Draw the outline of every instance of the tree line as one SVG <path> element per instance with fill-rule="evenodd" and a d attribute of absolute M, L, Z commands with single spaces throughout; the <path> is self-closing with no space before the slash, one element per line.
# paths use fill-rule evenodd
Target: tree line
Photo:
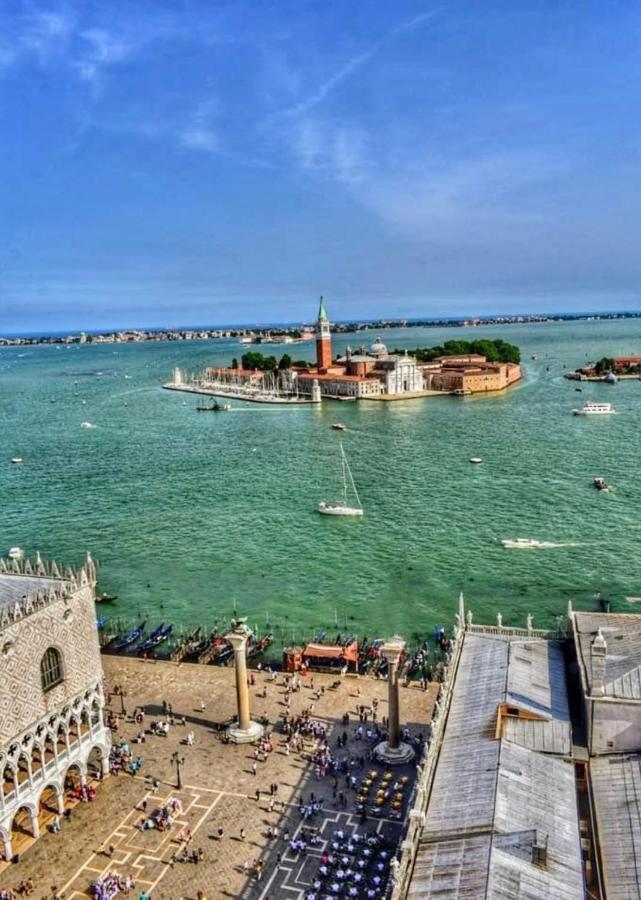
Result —
<path fill-rule="evenodd" d="M 479 339 L 474 341 L 460 340 L 453 340 L 447 341 L 442 345 L 424 348 L 418 348 L 411 352 L 419 362 L 428 362 L 443 356 L 459 356 L 475 354 L 482 355 L 490 362 L 500 362 L 521 363 L 521 353 L 519 347 L 501 339 Z M 395 350 L 394 353 L 401 354 L 405 352 L 404 350 Z"/>

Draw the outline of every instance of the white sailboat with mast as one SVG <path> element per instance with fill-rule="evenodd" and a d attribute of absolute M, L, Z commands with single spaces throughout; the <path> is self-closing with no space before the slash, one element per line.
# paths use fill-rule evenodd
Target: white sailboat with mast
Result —
<path fill-rule="evenodd" d="M 363 515 L 363 509 L 360 500 L 342 443 L 340 442 L 343 488 L 343 494 L 341 499 L 332 502 L 320 501 L 318 508 L 318 512 L 325 515 L 358 517 Z M 356 501 L 356 505 L 350 505 L 348 501 L 348 482 Z"/>

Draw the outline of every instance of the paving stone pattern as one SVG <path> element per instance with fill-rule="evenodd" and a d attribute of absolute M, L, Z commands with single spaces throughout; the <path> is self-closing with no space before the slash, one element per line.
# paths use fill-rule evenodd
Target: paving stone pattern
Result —
<path fill-rule="evenodd" d="M 315 875 L 323 844 L 307 851 L 305 858 L 293 857 L 282 838 L 286 831 L 295 836 L 300 828 L 299 797 L 308 798 L 311 791 L 324 803 L 320 813 L 304 824 L 319 827 L 323 841 L 339 821 L 344 827 L 364 829 L 355 813 L 355 792 L 346 790 L 347 808 L 338 810 L 334 805 L 331 778 L 317 778 L 312 764 L 297 753 L 286 754 L 278 725 L 286 709 L 281 674 L 275 684 L 266 673 L 256 673 L 256 685 L 250 688 L 253 716 L 265 716 L 274 728 L 275 749 L 252 773 L 253 747 L 222 743 L 217 725 L 230 719 L 235 711 L 234 671 L 213 666 L 179 665 L 115 657 L 103 657 L 108 693 L 118 686 L 124 691 L 124 704 L 129 715 L 137 705 L 146 707 L 144 726 L 163 719 L 162 700 L 172 705 L 174 716 L 185 716 L 187 725 L 172 725 L 167 738 L 147 734 L 145 743 L 132 747 L 145 761 L 139 776 L 117 775 L 104 779 L 93 802 L 77 806 L 59 834 L 47 833 L 22 856 L 19 863 L 0 873 L 0 887 L 15 888 L 23 878 L 31 877 L 35 887 L 33 898 L 50 897 L 53 885 L 65 899 L 86 897 L 92 881 L 107 871 L 136 877 L 135 898 L 143 887 L 156 900 L 195 900 L 198 889 L 208 898 L 241 897 L 250 900 L 301 900 Z M 314 704 L 313 718 L 327 726 L 332 749 L 345 729 L 349 736 L 346 748 L 337 755 L 367 756 L 368 746 L 355 738 L 359 705 L 369 706 L 378 697 L 380 719 L 387 714 L 387 682 L 369 678 L 344 678 L 339 688 L 333 689 L 334 676 L 317 674 L 302 679 L 302 689 L 291 696 L 291 716 Z M 432 683 L 425 692 L 416 685 L 401 689 L 401 717 L 414 735 L 426 729 L 439 686 Z M 148 812 L 176 796 L 184 807 L 170 831 L 138 830 L 141 803 L 146 799 Z M 402 830 L 400 824 L 381 819 L 369 819 L 366 826 L 397 842 Z M 120 723 L 113 739 L 131 739 L 142 729 L 127 716 Z M 189 851 L 202 849 L 204 860 L 198 863 L 172 861 L 186 845 Z M 176 789 L 176 769 L 170 758 L 176 750 L 184 760 L 181 790 Z M 276 808 L 270 812 L 270 784 L 278 784 Z M 189 730 L 196 736 L 192 747 L 182 743 Z M 120 711 L 120 696 L 111 696 L 111 709 Z M 260 881 L 252 872 L 258 860 L 263 869 Z M 269 839 L 268 828 L 278 827 L 279 837 Z M 341 716 L 349 712 L 350 725 L 344 729 Z M 114 853 L 110 858 L 103 851 L 112 844 Z M 323 686 L 326 692 L 316 700 L 315 693 Z M 413 776 L 413 767 L 401 770 Z M 152 777 L 160 783 L 154 792 Z M 184 843 L 189 828 L 192 840 Z M 240 828 L 247 832 L 241 841 Z"/>

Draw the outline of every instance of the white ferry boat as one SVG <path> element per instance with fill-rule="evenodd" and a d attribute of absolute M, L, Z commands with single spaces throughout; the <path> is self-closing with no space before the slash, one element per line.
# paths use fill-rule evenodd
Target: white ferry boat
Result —
<path fill-rule="evenodd" d="M 584 416 L 595 415 L 608 415 L 617 414 L 611 403 L 599 403 L 591 401 L 587 401 L 583 408 L 579 410 L 575 409 L 572 411 L 574 415 L 580 415 Z"/>

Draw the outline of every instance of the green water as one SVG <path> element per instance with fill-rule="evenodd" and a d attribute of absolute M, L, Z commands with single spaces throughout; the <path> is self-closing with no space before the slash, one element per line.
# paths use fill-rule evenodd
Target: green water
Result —
<path fill-rule="evenodd" d="M 578 608 L 593 608 L 596 590 L 611 597 L 614 609 L 635 610 L 622 597 L 641 593 L 639 550 L 641 382 L 585 386 L 582 395 L 561 374 L 587 358 L 640 351 L 639 322 L 632 320 L 485 328 L 476 330 L 420 329 L 383 332 L 388 347 L 430 345 L 454 337 L 502 337 L 521 346 L 527 374 L 522 385 L 501 396 L 458 399 L 448 397 L 390 403 L 364 402 L 285 408 L 236 403 L 230 414 L 196 414 L 194 398 L 160 389 L 175 365 L 194 370 L 208 363 L 225 363 L 242 351 L 235 342 L 215 342 L 0 349 L 0 551 L 17 544 L 29 552 L 78 564 L 89 549 L 101 563 L 101 589 L 120 595 L 109 614 L 187 625 L 210 624 L 239 610 L 262 629 L 268 621 L 282 640 L 301 639 L 319 629 L 383 635 L 398 631 L 410 638 L 437 623 L 450 623 L 462 589 L 478 621 L 503 613 L 505 623 L 522 623 L 531 612 L 536 626 L 553 625 L 570 597 Z M 321 517 L 315 512 L 319 499 L 331 499 L 339 489 L 338 439 L 343 440 L 365 510 L 363 521 Z M 613 401 L 620 415 L 589 420 L 569 414 L 586 399 Z M 565 545 L 535 552 L 503 550 L 499 539 L 520 535 Z M 611 494 L 598 493 L 590 482 L 599 474 L 615 487 Z M 350 428 L 343 437 L 329 428 L 338 418 Z M 483 466 L 469 465 L 470 455 L 483 456 Z M 24 457 L 23 467 L 9 464 L 14 454 Z M 353 337 L 335 340 L 335 349 L 341 350 Z M 312 345 L 304 345 L 296 355 L 310 357 Z M 85 419 L 97 427 L 80 428 Z"/>

